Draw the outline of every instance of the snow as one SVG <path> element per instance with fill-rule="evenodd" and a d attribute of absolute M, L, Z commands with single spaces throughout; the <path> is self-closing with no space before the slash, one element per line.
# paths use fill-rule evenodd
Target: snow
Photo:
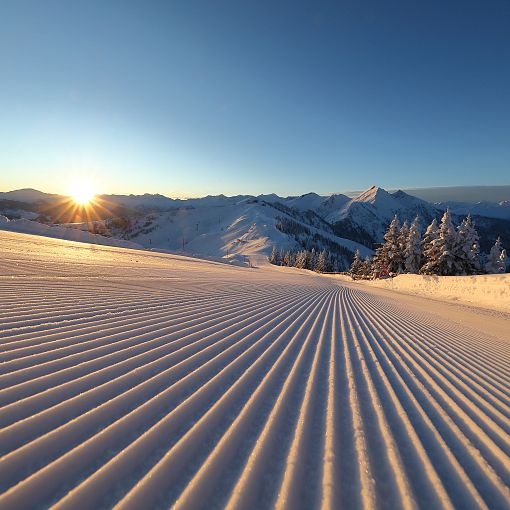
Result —
<path fill-rule="evenodd" d="M 432 276 L 409 274 L 403 274 L 393 278 L 379 280 L 361 281 L 361 285 L 375 286 L 430 298 L 449 301 L 454 301 L 474 306 L 510 313 L 510 274 L 499 274 L 468 276 Z"/>
<path fill-rule="evenodd" d="M 13 208 L 3 208 L 1 216 L 8 217 L 14 219 L 21 219 L 21 218 L 30 220 L 34 220 L 39 217 L 39 213 L 34 212 L 21 209 Z"/>
<path fill-rule="evenodd" d="M 238 267 L 171 254 L 78 243 L 0 230 L 0 508 L 64 508 L 275 508 L 506 508 L 509 503 L 509 344 L 510 317 L 442 303 L 438 314 L 426 300 L 297 269 L 262 265 L 256 268 Z M 485 279 L 494 289 L 509 281 L 496 275 Z"/>
<path fill-rule="evenodd" d="M 296 197 L 288 197 L 282 202 L 286 205 L 303 211 L 310 210 L 316 210 L 320 208 L 324 202 L 325 202 L 326 198 L 315 193 L 309 193 Z"/>
<path fill-rule="evenodd" d="M 10 220 L 6 217 L 0 214 L 0 230 L 4 230 L 23 233 L 50 237 L 54 238 L 71 240 L 80 242 L 122 247 L 131 248 L 141 248 L 140 244 L 119 239 L 109 238 L 97 234 L 93 234 L 81 230 L 64 226 L 47 225 L 34 221 L 23 218 Z"/>
<path fill-rule="evenodd" d="M 387 226 L 396 214 L 401 222 L 407 220 L 410 224 L 418 214 L 423 228 L 439 212 L 434 206 L 418 198 L 412 196 L 400 190 L 390 193 L 379 187 L 373 186 L 357 196 L 342 202 L 340 207 L 329 209 L 324 216 L 326 220 L 332 223 L 348 219 L 353 224 L 368 232 L 375 240 L 381 241 Z"/>
<path fill-rule="evenodd" d="M 273 245 L 279 248 L 296 250 L 301 248 L 292 236 L 283 233 L 276 228 L 276 222 L 279 217 L 286 216 L 285 213 L 257 199 L 252 199 L 220 205 L 202 205 L 195 207 L 180 208 L 149 214 L 138 220 L 134 228 L 136 235 L 132 240 L 147 248 L 155 248 L 173 251 L 181 250 L 183 253 L 209 257 L 249 257 L 255 260 L 269 256 Z M 310 231 L 331 239 L 352 251 L 359 249 L 363 256 L 372 254 L 370 249 L 353 241 L 335 236 L 330 232 L 305 224 Z M 73 224 L 72 228 L 86 228 L 85 224 Z M 121 236 L 123 232 L 114 232 L 117 238 Z M 142 228 L 146 223 L 148 228 Z"/>

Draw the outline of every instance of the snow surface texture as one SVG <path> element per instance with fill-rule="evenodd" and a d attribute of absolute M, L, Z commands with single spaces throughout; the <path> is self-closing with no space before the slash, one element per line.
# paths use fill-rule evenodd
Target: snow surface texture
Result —
<path fill-rule="evenodd" d="M 108 507 L 127 508 L 293 508 L 508 508 L 510 501 L 510 406 L 509 340 L 487 332 L 454 322 L 424 309 L 408 307 L 402 294 L 391 293 L 396 299 L 381 298 L 380 290 L 300 270 L 276 267 L 242 268 L 167 254 L 91 245 L 0 231 L 0 371 L 0 508 L 50 507 L 71 509 Z M 499 321 L 510 320 L 502 313 Z"/>
<path fill-rule="evenodd" d="M 383 280 L 359 280 L 364 285 L 375 286 L 405 293 L 416 294 L 435 299 L 456 301 L 467 304 L 494 310 L 498 310 L 510 313 L 510 274 L 465 276 L 426 276 L 411 274 L 405 274 Z M 509 340 L 510 338 L 510 325 L 509 327 Z"/>

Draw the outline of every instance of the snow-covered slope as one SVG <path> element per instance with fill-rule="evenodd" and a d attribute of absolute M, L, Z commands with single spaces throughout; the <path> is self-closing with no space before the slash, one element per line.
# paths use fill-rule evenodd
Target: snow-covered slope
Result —
<path fill-rule="evenodd" d="M 0 214 L 0 230 L 16 232 L 69 240 L 80 242 L 129 248 L 141 248 L 141 244 L 125 240 L 117 239 L 87 232 L 64 226 L 48 225 L 22 218 L 11 220 Z"/>
<path fill-rule="evenodd" d="M 474 314 L 456 306 L 458 323 L 423 307 L 409 308 L 407 297 L 381 298 L 373 289 L 300 270 L 270 266 L 246 269 L 172 255 L 82 244 L 0 231 L 0 455 L 0 508 L 140 509 L 145 508 L 284 508 L 312 510 L 322 508 L 507 508 L 509 500 L 509 340 L 493 335 L 496 323 L 510 330 L 509 318 L 480 315 L 473 328 L 464 322 Z"/>
<path fill-rule="evenodd" d="M 317 210 L 317 213 L 322 217 L 326 219 L 332 217 L 331 215 L 337 212 L 342 210 L 351 199 L 345 195 L 341 194 L 332 194 L 323 202 Z"/>
<path fill-rule="evenodd" d="M 510 274 L 499 274 L 468 276 L 426 276 L 411 274 L 404 274 L 393 278 L 382 280 L 360 281 L 360 283 L 389 289 L 414 295 L 420 295 L 439 300 L 453 301 L 486 308 L 493 310 L 499 310 L 510 313 Z"/>
<path fill-rule="evenodd" d="M 277 224 L 281 218 L 286 218 L 309 232 L 309 238 L 316 234 L 346 248 L 352 252 L 359 248 L 363 256 L 370 253 L 369 249 L 353 241 L 335 236 L 328 225 L 320 223 L 321 219 L 315 216 L 316 224 L 308 216 L 252 198 L 243 199 L 236 203 L 209 206 L 200 203 L 200 206 L 180 208 L 158 213 L 151 213 L 134 221 L 128 229 L 111 229 L 112 234 L 116 237 L 126 237 L 148 248 L 161 248 L 171 250 L 182 250 L 186 253 L 211 256 L 230 257 L 234 255 L 254 257 L 268 255 L 273 247 L 298 250 L 302 248 L 293 236 L 278 229 Z"/>

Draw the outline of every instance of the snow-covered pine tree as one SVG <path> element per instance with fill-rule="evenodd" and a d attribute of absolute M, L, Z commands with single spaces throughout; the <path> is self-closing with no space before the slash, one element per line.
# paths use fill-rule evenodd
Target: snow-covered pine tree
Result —
<path fill-rule="evenodd" d="M 479 242 L 479 237 L 470 215 L 468 215 L 457 228 L 458 233 L 457 238 L 457 254 L 460 263 L 463 267 L 463 273 L 467 275 L 479 274 L 481 269 Z"/>
<path fill-rule="evenodd" d="M 504 273 L 506 269 L 506 250 L 503 249 L 499 236 L 495 243 L 492 247 L 489 254 L 487 261 L 484 268 L 487 273 L 494 274 Z"/>
<path fill-rule="evenodd" d="M 372 262 L 371 258 L 367 255 L 364 260 L 361 267 L 361 275 L 363 279 L 371 279 L 372 277 Z"/>
<path fill-rule="evenodd" d="M 274 246 L 273 246 L 271 254 L 269 257 L 269 260 L 271 264 L 278 265 L 280 261 L 280 254 L 276 247 Z"/>
<path fill-rule="evenodd" d="M 303 251 L 298 252 L 296 256 L 295 264 L 297 268 L 302 268 L 300 269 L 306 268 L 307 262 L 307 254 L 305 250 L 301 250 Z"/>
<path fill-rule="evenodd" d="M 428 226 L 421 242 L 421 248 L 420 273 L 422 267 L 427 263 L 431 256 L 432 252 L 433 244 L 432 244 L 435 239 L 437 239 L 438 232 L 438 227 L 436 218 L 434 218 L 429 226 Z"/>
<path fill-rule="evenodd" d="M 282 265 L 286 266 L 290 266 L 290 262 L 291 258 L 290 251 L 286 250 L 284 250 L 281 257 L 282 259 Z"/>
<path fill-rule="evenodd" d="M 355 279 L 361 276 L 362 265 L 363 265 L 359 249 L 357 249 L 354 256 L 350 269 L 350 274 L 353 279 Z"/>
<path fill-rule="evenodd" d="M 398 238 L 398 256 L 395 262 L 399 266 L 397 272 L 397 273 L 401 273 L 405 272 L 405 253 L 408 240 L 409 232 L 409 228 L 407 220 L 405 220 L 401 227 Z"/>
<path fill-rule="evenodd" d="M 502 270 L 502 272 L 504 272 L 506 271 L 507 259 L 506 249 L 502 249 L 501 252 L 499 260 L 500 262 L 500 266 Z"/>
<path fill-rule="evenodd" d="M 384 243 L 376 250 L 376 254 L 374 258 L 374 264 L 378 272 L 385 269 L 390 273 L 397 273 L 402 264 L 402 256 L 399 245 L 400 226 L 397 216 L 395 215 L 384 236 Z"/>
<path fill-rule="evenodd" d="M 442 218 L 440 226 L 437 232 L 437 238 L 432 241 L 430 249 L 428 252 L 426 262 L 420 271 L 423 274 L 430 274 L 446 276 L 458 275 L 463 273 L 463 266 L 456 253 L 456 247 L 458 244 L 457 237 L 457 233 L 451 219 L 451 214 L 447 208 Z"/>
<path fill-rule="evenodd" d="M 317 261 L 316 268 L 315 266 L 315 271 L 322 273 L 326 271 L 327 269 L 327 255 L 326 250 L 323 249 L 318 256 Z"/>
<path fill-rule="evenodd" d="M 419 223 L 419 218 L 418 215 L 410 226 L 404 250 L 404 265 L 406 273 L 416 274 L 419 272 L 421 261 L 421 233 Z"/>
<path fill-rule="evenodd" d="M 307 269 L 309 269 L 315 271 L 317 264 L 318 258 L 317 253 L 313 247 L 310 253 L 309 251 Z"/>

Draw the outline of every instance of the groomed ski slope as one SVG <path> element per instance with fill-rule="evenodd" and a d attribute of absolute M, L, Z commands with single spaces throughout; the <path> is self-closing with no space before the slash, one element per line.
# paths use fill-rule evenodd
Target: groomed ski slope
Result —
<path fill-rule="evenodd" d="M 366 287 L 294 269 L 266 266 L 252 269 L 170 255 L 84 244 L 0 231 L 0 455 L 0 508 L 153 508 L 378 508 L 509 508 L 510 471 L 510 357 L 508 341 L 427 311 L 407 308 L 405 295 L 387 299 Z"/>

